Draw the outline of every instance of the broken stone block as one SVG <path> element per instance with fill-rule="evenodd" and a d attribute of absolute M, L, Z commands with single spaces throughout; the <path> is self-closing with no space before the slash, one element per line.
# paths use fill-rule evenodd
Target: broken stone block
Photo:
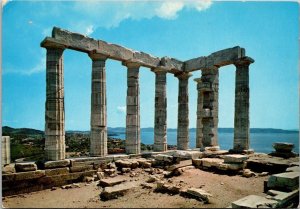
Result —
<path fill-rule="evenodd" d="M 273 208 L 277 205 L 277 201 L 268 199 L 267 198 L 255 195 L 250 195 L 233 202 L 232 202 L 231 206 L 233 207 L 231 208 Z"/>
<path fill-rule="evenodd" d="M 93 182 L 94 181 L 94 177 L 86 176 L 83 177 L 83 182 Z"/>
<path fill-rule="evenodd" d="M 263 173 L 259 173 L 258 176 L 262 176 L 261 177 L 269 175 L 269 173 L 267 172 L 261 172 Z"/>
<path fill-rule="evenodd" d="M 8 164 L 3 167 L 2 168 L 2 174 L 7 174 L 16 173 L 15 164 Z"/>
<path fill-rule="evenodd" d="M 70 167 L 70 172 L 73 173 L 78 172 L 82 172 L 86 171 L 93 170 L 93 165 L 86 165 L 82 166 L 78 166 Z"/>
<path fill-rule="evenodd" d="M 285 170 L 288 172 L 300 172 L 299 166 L 292 166 L 294 167 L 290 167 Z"/>
<path fill-rule="evenodd" d="M 209 203 L 210 201 L 210 197 L 212 197 L 212 195 L 204 190 L 202 189 L 194 188 L 191 188 L 187 189 L 186 193 L 187 195 L 196 199 L 198 199 L 204 202 L 205 203 Z"/>
<path fill-rule="evenodd" d="M 250 178 L 248 177 L 256 176 L 256 174 L 249 169 L 244 169 L 243 172 L 242 176 L 245 177 Z"/>
<path fill-rule="evenodd" d="M 116 170 L 117 169 L 104 169 L 104 173 L 107 173 L 105 174 L 110 175 L 115 174 Z"/>
<path fill-rule="evenodd" d="M 49 169 L 45 169 L 45 175 L 48 176 L 58 175 L 67 174 L 69 173 L 69 168 L 67 167 L 63 167 L 65 168 L 59 168 Z"/>
<path fill-rule="evenodd" d="M 105 176 L 104 172 L 97 172 L 97 176 L 99 180 L 106 178 L 105 177 Z"/>
<path fill-rule="evenodd" d="M 25 162 L 23 163 L 16 163 L 15 166 L 16 171 L 19 172 L 35 171 L 37 170 L 37 165 L 33 162 Z"/>
<path fill-rule="evenodd" d="M 131 168 L 126 168 L 124 167 L 121 169 L 122 173 L 127 173 L 131 171 Z"/>
<path fill-rule="evenodd" d="M 203 158 L 201 159 L 202 163 L 202 167 L 208 168 L 215 167 L 215 168 L 218 167 L 219 164 L 225 161 L 223 159 L 215 158 Z"/>
<path fill-rule="evenodd" d="M 236 154 L 233 154 L 229 155 L 224 155 L 224 163 L 242 163 L 248 159 L 248 156 L 244 155 Z"/>
<path fill-rule="evenodd" d="M 100 197 L 103 200 L 117 199 L 120 196 L 124 196 L 129 190 L 133 189 L 138 186 L 137 185 L 131 182 L 127 182 L 127 183 L 116 185 L 112 187 L 105 187 L 103 191 L 101 192 Z"/>
<path fill-rule="evenodd" d="M 193 158 L 192 163 L 196 168 L 200 168 L 202 166 L 202 162 L 201 159 L 194 159 Z"/>
<path fill-rule="evenodd" d="M 155 156 L 155 160 L 158 161 L 162 161 L 170 163 L 173 161 L 173 156 L 166 155 L 160 154 L 159 154 Z"/>
<path fill-rule="evenodd" d="M 68 159 L 64 160 L 52 161 L 48 161 L 44 163 L 44 168 L 47 169 L 53 168 L 68 167 L 70 164 L 70 160 L 66 160 Z"/>
<path fill-rule="evenodd" d="M 131 163 L 131 169 L 135 169 L 138 168 L 139 164 L 138 161 L 134 160 L 132 160 Z"/>
<path fill-rule="evenodd" d="M 277 143 L 273 143 L 273 146 L 277 153 L 278 152 L 284 152 L 282 153 L 287 152 L 285 153 L 291 152 L 294 147 L 294 144 L 292 143 L 277 142 L 275 142 Z"/>
<path fill-rule="evenodd" d="M 160 179 L 156 176 L 150 175 L 152 176 L 148 176 L 150 177 L 146 180 L 147 183 L 151 183 L 155 182 L 159 180 Z"/>
<path fill-rule="evenodd" d="M 130 168 L 132 163 L 128 161 L 122 160 L 117 160 L 115 163 L 115 165 L 119 168 Z"/>
<path fill-rule="evenodd" d="M 270 196 L 267 196 L 268 199 L 270 199 L 278 201 L 278 203 L 276 207 L 281 208 L 287 207 L 288 206 L 290 201 L 291 201 L 299 196 L 299 189 L 298 189 L 291 192 L 283 192 L 274 190 L 270 190 L 266 193 Z"/>
<path fill-rule="evenodd" d="M 281 191 L 291 191 L 295 189 L 299 188 L 299 172 L 285 172 L 287 173 L 283 173 L 275 174 L 269 177 L 268 181 L 267 186 L 269 189 L 277 189 Z"/>
<path fill-rule="evenodd" d="M 172 165 L 167 168 L 167 171 L 172 171 L 176 169 L 188 166 L 191 166 L 192 164 L 192 160 L 183 160 L 185 161 L 181 161 L 177 164 Z"/>
<path fill-rule="evenodd" d="M 35 170 L 37 171 L 32 171 L 24 172 L 16 173 L 14 174 L 15 179 L 14 180 L 16 181 L 21 180 L 34 179 L 39 178 L 45 176 L 45 171 L 43 170 Z"/>
<path fill-rule="evenodd" d="M 150 183 L 141 183 L 142 188 L 148 189 L 152 189 L 156 186 L 154 184 Z"/>
<path fill-rule="evenodd" d="M 202 157 L 203 155 L 203 153 L 199 151 L 189 150 L 175 150 L 174 153 L 171 153 L 172 156 L 177 158 L 184 159 L 197 159 Z"/>
<path fill-rule="evenodd" d="M 122 177 L 115 177 L 113 178 L 101 179 L 99 183 L 100 186 L 105 187 L 110 187 L 121 183 L 126 181 L 126 179 Z"/>

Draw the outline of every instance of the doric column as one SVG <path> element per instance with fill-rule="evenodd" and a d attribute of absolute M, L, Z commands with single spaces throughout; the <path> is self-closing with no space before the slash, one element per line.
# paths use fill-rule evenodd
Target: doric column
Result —
<path fill-rule="evenodd" d="M 202 128 L 203 135 L 203 139 L 202 143 L 203 147 L 211 147 L 218 146 L 218 100 L 219 78 L 219 71 L 217 67 L 210 67 L 212 68 L 202 69 L 202 74 L 201 81 L 198 85 L 198 91 L 200 91 L 203 98 L 202 107 L 198 113 L 197 118 L 202 122 L 203 130 Z"/>
<path fill-rule="evenodd" d="M 90 138 L 90 156 L 107 156 L 107 112 L 106 89 L 106 74 L 105 65 L 106 57 L 100 54 L 90 53 L 89 55 L 92 60 L 92 73 L 91 96 L 91 118 L 90 123 L 91 127 Z"/>
<path fill-rule="evenodd" d="M 166 86 L 166 75 L 167 71 L 164 71 L 166 70 L 159 68 L 158 68 L 151 70 L 156 73 L 155 74 L 155 111 L 154 132 L 154 151 L 166 151 L 167 149 L 167 107 Z"/>
<path fill-rule="evenodd" d="M 139 88 L 139 70 L 140 64 L 133 62 L 125 62 L 127 63 L 123 63 L 123 65 L 127 66 L 127 93 L 126 106 L 127 104 L 126 113 L 126 153 L 129 154 L 139 154 L 140 152 L 140 111 Z"/>
<path fill-rule="evenodd" d="M 189 96 L 188 89 L 188 80 L 191 75 L 190 73 L 182 73 L 176 76 L 179 80 L 178 102 L 178 124 L 177 131 L 177 149 L 180 150 L 187 150 L 189 147 L 189 111 L 188 100 Z"/>
<path fill-rule="evenodd" d="M 196 130 L 196 148 L 203 148 L 203 131 L 202 116 L 201 114 L 203 110 L 203 92 L 201 91 L 202 83 L 201 78 L 197 78 L 193 80 L 196 82 L 197 82 L 197 89 L 198 93 L 197 104 L 197 113 Z"/>
<path fill-rule="evenodd" d="M 236 67 L 236 71 L 235 92 L 235 104 L 234 127 L 234 142 L 233 151 L 237 152 L 241 152 L 249 149 L 249 136 L 250 132 L 249 123 L 249 65 L 255 61 L 248 57 L 239 60 L 234 63 Z"/>
<path fill-rule="evenodd" d="M 46 88 L 45 121 L 45 158 L 48 160 L 60 160 L 65 159 L 65 125 L 64 102 L 64 83 L 63 60 L 63 54 L 64 48 L 57 46 L 46 46 L 47 51 L 46 66 Z"/>

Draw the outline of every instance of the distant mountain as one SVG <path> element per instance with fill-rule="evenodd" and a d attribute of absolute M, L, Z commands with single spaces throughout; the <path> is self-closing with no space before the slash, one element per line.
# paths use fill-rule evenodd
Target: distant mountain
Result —
<path fill-rule="evenodd" d="M 44 135 L 44 131 L 36 130 L 37 129 L 25 128 L 12 128 L 7 126 L 3 126 L 5 127 L 2 127 L 2 135 L 18 134 L 19 135 Z"/>

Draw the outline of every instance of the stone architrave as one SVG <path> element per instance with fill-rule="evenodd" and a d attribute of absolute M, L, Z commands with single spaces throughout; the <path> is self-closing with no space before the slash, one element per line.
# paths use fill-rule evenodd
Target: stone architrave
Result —
<path fill-rule="evenodd" d="M 201 82 L 198 83 L 198 89 L 201 93 L 199 94 L 203 97 L 202 101 L 198 98 L 202 103 L 202 107 L 197 114 L 197 120 L 201 121 L 203 137 L 202 142 L 203 147 L 209 147 L 218 146 L 218 100 L 219 78 L 219 71 L 217 67 L 212 67 L 210 68 L 202 69 L 202 73 Z M 200 128 L 197 127 L 197 128 L 200 133 Z"/>
<path fill-rule="evenodd" d="M 167 71 L 161 68 L 156 68 L 151 71 L 155 72 L 155 111 L 154 132 L 154 151 L 166 151 L 167 149 L 167 107 L 166 86 L 166 75 Z"/>
<path fill-rule="evenodd" d="M 48 160 L 61 160 L 65 159 L 65 124 L 64 101 L 64 83 L 63 60 L 63 56 L 64 46 L 43 46 L 47 48 L 46 71 L 46 86 L 45 123 L 45 158 Z"/>
<path fill-rule="evenodd" d="M 249 88 L 249 65 L 255 61 L 248 57 L 239 60 L 234 63 L 236 67 L 235 96 L 235 103 L 234 126 L 234 143 L 233 150 L 236 152 L 241 152 L 249 149 L 249 137 L 250 133 L 249 120 L 249 93 L 250 95 Z"/>
<path fill-rule="evenodd" d="M 106 77 L 105 62 L 107 57 L 103 56 L 104 55 L 93 53 L 88 54 L 92 60 L 92 78 L 91 101 L 91 119 L 90 124 L 91 122 L 90 145 L 90 156 L 107 156 L 107 109 L 106 86 Z"/>
<path fill-rule="evenodd" d="M 190 73 L 182 73 L 176 76 L 179 80 L 178 102 L 178 117 L 177 138 L 177 149 L 180 150 L 187 150 L 189 147 L 189 108 L 188 104 L 189 100 L 188 85 L 188 80 L 191 75 Z"/>
<path fill-rule="evenodd" d="M 202 83 L 201 78 L 197 78 L 193 80 L 196 82 L 197 82 L 197 89 L 198 93 L 197 104 L 197 113 L 196 130 L 196 148 L 203 148 L 203 129 L 202 118 L 201 114 L 203 110 L 203 97 L 201 89 L 202 85 Z"/>
<path fill-rule="evenodd" d="M 140 154 L 140 104 L 139 93 L 140 95 L 139 88 L 139 70 L 140 64 L 135 62 L 125 62 L 127 63 L 123 63 L 123 65 L 127 66 L 127 92 L 126 107 L 127 105 L 126 112 L 126 153 L 129 154 Z"/>

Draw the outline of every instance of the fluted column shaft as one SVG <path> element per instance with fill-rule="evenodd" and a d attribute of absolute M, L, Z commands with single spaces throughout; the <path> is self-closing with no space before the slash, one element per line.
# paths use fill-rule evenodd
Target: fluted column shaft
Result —
<path fill-rule="evenodd" d="M 202 116 L 201 114 L 203 110 L 203 93 L 201 90 L 202 85 L 201 78 L 198 78 L 193 80 L 197 82 L 197 90 L 198 94 L 197 101 L 197 112 L 196 129 L 196 148 L 203 148 L 203 131 Z"/>
<path fill-rule="evenodd" d="M 156 72 L 155 73 L 155 111 L 154 132 L 154 151 L 166 151 L 167 149 L 167 107 L 166 86 L 166 71 L 160 70 L 161 69 L 157 69 L 152 71 Z"/>
<path fill-rule="evenodd" d="M 90 140 L 90 156 L 107 156 L 107 109 L 106 86 L 106 72 L 105 65 L 106 57 L 99 54 L 89 54 L 92 60 L 92 72 L 91 95 L 91 119 L 90 123 L 91 127 Z"/>
<path fill-rule="evenodd" d="M 140 95 L 139 88 L 139 67 L 141 66 L 136 63 L 130 62 L 126 62 L 128 63 L 122 63 L 127 66 L 127 86 L 126 119 L 126 153 L 129 154 L 139 154 L 140 152 L 140 142 L 141 144 L 140 135 L 140 102 L 139 93 Z"/>
<path fill-rule="evenodd" d="M 187 150 L 189 147 L 189 108 L 188 104 L 189 100 L 188 83 L 188 80 L 191 75 L 191 74 L 186 73 L 182 73 L 182 74 L 176 76 L 179 80 L 178 102 L 178 121 L 177 126 L 178 124 L 177 131 L 177 149 L 180 150 Z"/>
<path fill-rule="evenodd" d="M 59 48 L 49 47 L 45 49 L 47 49 L 46 68 L 46 85 L 45 124 L 45 158 L 48 160 L 60 160 L 65 159 L 65 124 L 64 101 L 64 83 L 63 60 L 63 54 L 64 48 Z"/>
<path fill-rule="evenodd" d="M 250 58 L 245 58 L 240 60 L 235 63 L 236 69 L 235 95 L 235 104 L 234 127 L 234 145 L 233 150 L 237 152 L 241 152 L 244 150 L 248 150 L 249 148 L 250 123 L 249 120 L 249 98 L 250 94 L 249 87 L 249 65 L 255 61 Z"/>
<path fill-rule="evenodd" d="M 218 105 L 219 73 L 218 68 L 212 67 L 213 68 L 203 69 L 202 72 L 201 82 L 198 87 L 200 93 L 203 98 L 202 107 L 198 113 L 197 118 L 202 121 L 203 130 L 202 128 L 203 135 L 203 139 L 202 143 L 203 147 L 207 147 L 218 146 Z"/>

